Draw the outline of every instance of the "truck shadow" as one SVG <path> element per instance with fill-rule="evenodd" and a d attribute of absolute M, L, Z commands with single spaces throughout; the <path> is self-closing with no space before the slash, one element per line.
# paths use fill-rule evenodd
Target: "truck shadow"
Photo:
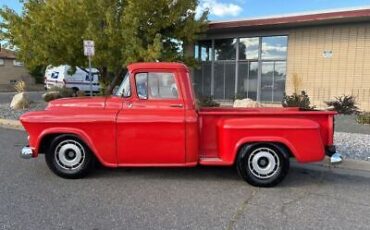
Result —
<path fill-rule="evenodd" d="M 230 183 L 240 182 L 240 184 L 246 184 L 239 176 L 235 168 L 233 167 L 211 167 L 199 166 L 192 168 L 119 168 L 113 169 L 100 166 L 88 177 L 92 179 L 103 178 L 142 179 L 149 180 L 172 180 L 188 182 L 190 181 L 201 182 L 209 181 L 210 182 L 232 182 Z M 331 169 L 316 167 L 307 167 L 307 165 L 293 165 L 291 168 L 289 173 L 282 183 L 277 187 L 304 187 L 312 185 L 317 185 L 321 184 L 330 185 L 353 186 L 366 184 L 370 186 L 370 173 L 359 172 L 355 171 L 349 172 L 343 171 L 339 169 Z"/>
<path fill-rule="evenodd" d="M 118 177 L 135 177 L 139 178 L 144 177 L 148 179 L 155 179 L 178 180 L 229 180 L 233 181 L 237 180 L 241 180 L 237 173 L 236 169 L 233 167 L 208 167 L 200 166 L 188 168 L 164 168 L 160 167 L 126 168 L 109 168 L 102 166 L 98 166 L 94 173 L 90 176 L 91 178 Z"/>

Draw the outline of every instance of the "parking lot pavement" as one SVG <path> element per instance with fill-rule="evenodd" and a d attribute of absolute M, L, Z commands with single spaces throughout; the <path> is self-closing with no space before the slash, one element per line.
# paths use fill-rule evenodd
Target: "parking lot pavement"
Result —
<path fill-rule="evenodd" d="M 241 180 L 233 168 L 208 168 L 204 167 L 167 169 L 150 168 L 130 169 L 113 169 L 99 168 L 88 178 L 77 180 L 62 179 L 52 174 L 48 169 L 42 156 L 31 160 L 21 160 L 18 155 L 19 150 L 26 142 L 26 132 L 0 128 L 0 229 L 302 229 L 306 228 L 313 229 L 368 229 L 370 224 L 370 175 L 365 173 L 340 171 L 336 169 L 324 169 L 295 165 L 283 183 L 278 187 L 266 189 L 252 187 Z"/>

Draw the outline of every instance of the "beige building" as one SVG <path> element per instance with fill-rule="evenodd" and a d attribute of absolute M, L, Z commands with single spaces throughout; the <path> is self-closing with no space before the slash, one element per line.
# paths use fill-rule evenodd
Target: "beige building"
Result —
<path fill-rule="evenodd" d="M 5 91 L 12 90 L 13 85 L 18 81 L 20 80 L 24 80 L 27 84 L 33 84 L 34 82 L 33 78 L 30 76 L 27 70 L 23 65 L 23 63 L 16 60 L 16 58 L 15 53 L 9 50 L 2 48 L 0 51 L 0 91 Z"/>
<path fill-rule="evenodd" d="M 230 101 L 235 97 L 247 97 L 266 104 L 275 105 L 281 104 L 284 93 L 291 94 L 297 88 L 306 91 L 314 105 L 321 107 L 325 106 L 324 101 L 330 100 L 342 95 L 352 95 L 356 97 L 360 108 L 364 110 L 370 110 L 370 9 L 352 9 L 339 11 L 299 14 L 293 15 L 234 21 L 211 22 L 208 30 L 195 45 L 194 54 L 201 63 L 201 68 L 194 71 L 193 77 L 197 93 L 204 96 L 213 96 L 216 100 L 225 101 Z M 294 87 L 293 82 L 294 74 L 300 83 Z"/>

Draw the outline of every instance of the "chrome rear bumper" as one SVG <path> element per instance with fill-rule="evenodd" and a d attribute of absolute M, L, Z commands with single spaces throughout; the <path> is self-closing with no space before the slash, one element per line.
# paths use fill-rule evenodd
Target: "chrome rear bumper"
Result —
<path fill-rule="evenodd" d="M 337 152 L 338 153 L 333 154 L 330 158 L 330 163 L 333 164 L 339 164 L 343 162 L 343 158 L 341 154 Z"/>
<path fill-rule="evenodd" d="M 32 148 L 31 148 L 27 146 L 26 146 L 22 148 L 20 155 L 21 158 L 26 159 L 31 159 L 33 157 L 33 153 Z"/>
<path fill-rule="evenodd" d="M 341 154 L 336 151 L 336 146 L 334 145 L 329 145 L 331 146 L 326 146 L 326 150 L 325 148 L 326 155 L 330 157 L 330 163 L 333 164 L 338 164 L 343 162 L 343 158 Z"/>

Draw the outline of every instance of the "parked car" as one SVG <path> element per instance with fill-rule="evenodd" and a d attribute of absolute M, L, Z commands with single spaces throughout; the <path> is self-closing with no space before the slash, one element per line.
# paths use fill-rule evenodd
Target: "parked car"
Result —
<path fill-rule="evenodd" d="M 193 167 L 198 165 L 219 166 L 235 166 L 243 179 L 252 185 L 268 187 L 278 184 L 287 175 L 291 157 L 302 163 L 321 161 L 327 155 L 331 156 L 336 152 L 333 142 L 335 112 L 323 111 L 303 111 L 297 108 L 197 108 L 188 68 L 184 64 L 170 63 L 136 63 L 128 66 L 128 71 L 115 95 L 107 97 L 61 99 L 50 102 L 44 111 L 29 112 L 21 116 L 20 120 L 28 133 L 29 146 L 24 147 L 20 153 L 23 158 L 34 158 L 41 154 L 45 154 L 46 163 L 53 172 L 62 177 L 69 178 L 81 178 L 89 173 L 95 160 L 108 167 Z"/>
<path fill-rule="evenodd" d="M 90 93 L 90 84 L 91 82 L 89 76 L 89 70 L 81 67 L 76 67 L 76 71 L 72 74 L 70 73 L 71 67 L 67 65 L 63 65 L 55 67 L 49 65 L 46 70 L 44 79 L 45 89 L 49 89 L 53 87 L 64 87 L 73 89 L 75 92 L 82 91 L 86 93 Z M 92 89 L 93 93 L 97 93 L 100 91 L 99 76 L 99 72 L 96 68 L 92 68 L 92 74 L 91 74 L 93 78 L 92 83 Z"/>

